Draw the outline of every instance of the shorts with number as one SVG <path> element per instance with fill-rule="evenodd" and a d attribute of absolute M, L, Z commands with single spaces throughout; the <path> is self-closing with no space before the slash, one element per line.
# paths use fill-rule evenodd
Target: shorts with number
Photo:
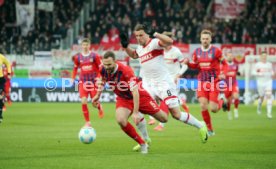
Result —
<path fill-rule="evenodd" d="M 273 81 L 269 80 L 265 82 L 258 82 L 257 80 L 257 87 L 259 96 L 271 95 L 272 93 L 272 82 Z"/>
<path fill-rule="evenodd" d="M 179 105 L 178 93 L 177 92 L 175 83 L 172 81 L 167 80 L 169 81 L 164 80 L 157 83 L 153 83 L 146 81 L 143 80 L 143 87 L 149 92 L 152 97 L 152 98 L 157 99 L 163 100 L 168 107 L 171 108 L 178 107 Z"/>
<path fill-rule="evenodd" d="M 150 95 L 147 91 L 139 89 L 139 111 L 144 114 L 147 114 L 152 115 L 160 111 L 160 109 L 157 103 L 156 102 Z M 123 98 L 119 96 L 116 99 L 116 109 L 122 107 L 122 108 L 126 108 L 130 110 L 132 113 L 134 105 L 133 103 L 133 99 L 129 99 Z"/>
<path fill-rule="evenodd" d="M 95 96 L 97 92 L 97 88 L 95 84 L 94 86 L 94 83 L 90 82 L 91 83 L 87 83 L 79 82 L 78 88 L 79 86 L 79 92 L 80 98 L 86 97 L 87 98 L 88 98 L 89 94 L 91 99 Z"/>
<path fill-rule="evenodd" d="M 218 84 L 218 82 L 210 83 L 212 82 L 206 82 L 198 81 L 197 96 L 198 98 L 203 97 L 210 101 L 217 103 L 218 103 L 218 98 L 219 92 L 220 94 L 218 87 L 216 86 L 220 86 Z"/>
<path fill-rule="evenodd" d="M 227 86 L 227 87 L 224 92 L 226 98 L 230 98 L 234 93 L 239 93 L 239 88 L 237 83 L 235 83 L 231 86 Z"/>

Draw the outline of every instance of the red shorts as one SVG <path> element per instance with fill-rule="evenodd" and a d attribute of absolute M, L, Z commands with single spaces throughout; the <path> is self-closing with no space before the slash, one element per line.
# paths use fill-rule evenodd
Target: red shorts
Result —
<path fill-rule="evenodd" d="M 152 115 L 160 111 L 160 109 L 158 105 L 154 99 L 152 99 L 148 92 L 144 91 L 139 91 L 140 98 L 139 101 L 139 111 L 144 114 L 147 114 Z M 116 109 L 120 107 L 129 109 L 129 110 L 133 111 L 133 99 L 126 99 L 118 96 L 116 99 Z"/>
<path fill-rule="evenodd" d="M 210 101 L 217 103 L 218 103 L 218 97 L 219 93 L 220 93 L 218 88 L 217 85 L 218 87 L 218 82 L 214 82 L 214 84 L 211 84 L 211 82 L 205 82 L 199 81 L 198 83 L 197 96 L 198 98 L 203 97 Z"/>
<path fill-rule="evenodd" d="M 11 82 L 10 80 L 6 80 L 4 87 L 4 91 L 6 95 L 9 95 L 10 94 Z"/>
<path fill-rule="evenodd" d="M 232 86 L 226 88 L 226 90 L 224 92 L 226 98 L 230 98 L 234 93 L 239 93 L 239 88 L 237 84 L 233 84 Z"/>
<path fill-rule="evenodd" d="M 84 83 L 80 82 L 78 88 L 79 86 L 79 92 L 80 98 L 86 97 L 87 98 L 88 98 L 89 94 L 91 99 L 96 95 L 97 91 L 97 87 L 92 83 Z"/>

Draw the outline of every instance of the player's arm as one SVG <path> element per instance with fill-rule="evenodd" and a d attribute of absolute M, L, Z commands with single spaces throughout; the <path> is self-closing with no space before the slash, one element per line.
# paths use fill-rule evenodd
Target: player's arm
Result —
<path fill-rule="evenodd" d="M 92 99 L 92 105 L 96 108 L 98 107 L 99 101 L 101 95 L 103 90 L 104 90 L 105 82 L 103 80 L 101 75 L 99 73 L 96 79 L 97 92 L 93 98 Z"/>
<path fill-rule="evenodd" d="M 189 68 L 194 69 L 198 69 L 199 67 L 198 66 L 198 62 L 196 54 L 196 52 L 195 50 L 190 61 L 188 58 L 184 58 L 183 63 L 184 64 L 186 64 Z"/>
<path fill-rule="evenodd" d="M 138 85 L 135 85 L 135 86 L 131 88 L 131 90 L 133 97 L 134 108 L 133 109 L 133 117 L 135 124 L 138 124 L 139 120 L 139 98 L 140 98 L 138 89 Z"/>
<path fill-rule="evenodd" d="M 3 63 L 6 67 L 7 68 L 8 78 L 10 78 L 11 71 L 11 67 L 10 63 L 6 58 L 6 57 L 0 54 L 0 57 Z"/>
<path fill-rule="evenodd" d="M 120 33 L 120 38 L 121 42 L 120 40 L 122 46 L 125 50 L 126 52 L 131 58 L 136 59 L 139 57 L 134 49 L 130 48 L 129 45 L 129 40 L 127 34 L 123 33 Z"/>
<path fill-rule="evenodd" d="M 77 56 L 74 56 L 72 59 L 74 63 L 74 65 L 71 78 L 71 83 L 73 83 L 76 77 L 79 65 L 78 63 Z"/>
<path fill-rule="evenodd" d="M 159 45 L 163 47 L 169 46 L 173 44 L 173 39 L 166 35 L 158 33 L 159 32 L 156 32 L 152 35 L 156 38 L 159 39 Z"/>

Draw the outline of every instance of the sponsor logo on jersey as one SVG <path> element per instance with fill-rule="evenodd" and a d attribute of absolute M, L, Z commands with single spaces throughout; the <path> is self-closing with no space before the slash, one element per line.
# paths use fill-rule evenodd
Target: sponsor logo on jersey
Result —
<path fill-rule="evenodd" d="M 92 70 L 92 65 L 85 65 L 81 67 L 83 71 L 88 71 Z"/>

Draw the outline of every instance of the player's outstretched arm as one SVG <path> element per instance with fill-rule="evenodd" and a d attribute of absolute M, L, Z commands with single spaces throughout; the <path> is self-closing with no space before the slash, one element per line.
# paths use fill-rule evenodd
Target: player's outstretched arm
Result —
<path fill-rule="evenodd" d="M 155 37 L 159 39 L 160 41 L 160 45 L 164 47 L 169 46 L 173 44 L 173 39 L 166 35 L 158 33 L 159 32 L 156 32 L 152 35 Z"/>
<path fill-rule="evenodd" d="M 131 49 L 129 46 L 129 40 L 127 34 L 123 33 L 120 33 L 120 38 L 121 42 L 120 40 L 122 46 L 130 57 L 134 59 L 138 58 L 138 56 L 135 51 L 136 50 Z"/>
<path fill-rule="evenodd" d="M 133 112 L 133 117 L 135 124 L 138 124 L 139 122 L 139 118 L 140 120 L 139 115 L 139 99 L 140 95 L 139 97 L 138 85 L 137 85 L 130 90 L 132 90 L 133 100 L 134 105 Z"/>

